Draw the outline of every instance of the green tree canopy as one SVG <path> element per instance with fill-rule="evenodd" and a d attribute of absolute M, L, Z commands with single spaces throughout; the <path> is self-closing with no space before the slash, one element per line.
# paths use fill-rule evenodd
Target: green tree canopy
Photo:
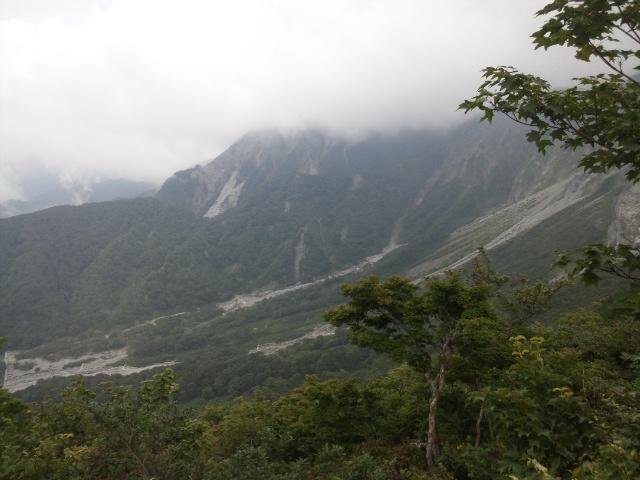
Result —
<path fill-rule="evenodd" d="M 477 109 L 483 113 L 482 119 L 491 121 L 497 111 L 517 122 L 532 127 L 526 137 L 542 151 L 555 142 L 569 149 L 587 148 L 579 165 L 591 172 L 603 172 L 615 168 L 624 169 L 628 179 L 633 182 L 640 181 L 640 79 L 637 71 L 640 67 L 640 2 L 633 0 L 555 0 L 536 13 L 546 17 L 544 25 L 532 35 L 535 47 L 547 49 L 554 46 L 567 46 L 576 49 L 575 57 L 581 61 L 602 60 L 608 72 L 574 79 L 574 84 L 568 88 L 556 88 L 539 76 L 520 72 L 511 66 L 488 67 L 483 70 L 484 81 L 478 89 L 476 96 L 461 103 L 460 108 L 467 112 Z"/>
<path fill-rule="evenodd" d="M 343 285 L 341 292 L 351 300 L 347 303 L 331 310 L 325 315 L 326 320 L 337 326 L 347 326 L 352 343 L 385 353 L 395 360 L 408 364 L 424 374 L 431 390 L 429 402 L 426 453 L 427 464 L 432 468 L 438 452 L 437 439 L 437 409 L 445 384 L 445 378 L 449 369 L 455 365 L 460 369 L 460 364 L 473 365 L 474 372 L 471 377 L 479 376 L 483 367 L 490 368 L 500 361 L 496 359 L 505 353 L 501 350 L 493 348 L 495 342 L 499 342 L 500 325 L 491 303 L 492 288 L 485 275 L 479 275 L 482 263 L 476 262 L 475 274 L 466 279 L 461 273 L 448 272 L 441 278 L 427 278 L 423 286 L 419 286 L 407 279 L 394 276 L 383 282 L 373 275 L 356 283 Z M 475 356 L 473 362 L 464 362 L 464 356 Z"/>

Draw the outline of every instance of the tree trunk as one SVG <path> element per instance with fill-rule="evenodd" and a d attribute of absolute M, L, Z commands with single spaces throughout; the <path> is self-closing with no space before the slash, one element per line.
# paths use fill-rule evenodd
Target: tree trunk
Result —
<path fill-rule="evenodd" d="M 483 418 L 484 410 L 484 401 L 481 405 L 479 413 L 476 424 L 476 432 L 475 447 L 479 447 L 481 438 L 481 423 Z"/>
<path fill-rule="evenodd" d="M 442 363 L 437 374 L 434 378 L 428 378 L 431 386 L 431 396 L 428 415 L 428 426 L 426 450 L 426 459 L 428 468 L 431 472 L 433 470 L 435 458 L 437 454 L 437 446 L 436 441 L 437 437 L 436 422 L 437 408 L 444 384 L 445 369 Z"/>
<path fill-rule="evenodd" d="M 494 439 L 494 432 L 492 423 L 491 418 L 491 416 L 489 416 L 488 418 L 488 422 L 490 437 L 490 439 L 493 443 Z"/>

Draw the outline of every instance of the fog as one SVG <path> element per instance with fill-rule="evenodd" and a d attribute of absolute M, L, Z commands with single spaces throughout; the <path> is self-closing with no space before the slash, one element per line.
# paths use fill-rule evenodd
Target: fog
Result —
<path fill-rule="evenodd" d="M 37 169 L 46 169 L 67 178 L 122 177 L 159 182 L 176 171 L 210 159 L 247 131 L 263 128 L 295 129 L 318 125 L 346 135 L 411 127 L 444 128 L 464 119 L 455 109 L 461 100 L 474 94 L 482 67 L 489 65 L 509 65 L 546 76 L 559 85 L 593 67 L 575 60 L 567 49 L 534 52 L 529 35 L 542 23 L 533 13 L 546 2 L 535 0 L 447 0 L 326 0 L 319 2 L 276 0 L 203 1 L 115 0 L 0 0 L 0 200 L 20 197 L 20 179 Z"/>

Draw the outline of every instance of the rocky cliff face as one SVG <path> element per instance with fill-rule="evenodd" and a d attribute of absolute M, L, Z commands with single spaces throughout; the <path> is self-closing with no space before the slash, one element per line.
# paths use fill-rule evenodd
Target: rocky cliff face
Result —
<path fill-rule="evenodd" d="M 218 157 L 204 165 L 176 173 L 165 182 L 157 195 L 162 201 L 188 210 L 199 216 L 213 218 L 233 207 L 237 206 L 239 198 L 248 180 L 266 180 L 284 173 L 296 172 L 301 175 L 316 176 L 328 163 L 328 159 L 335 153 L 335 149 L 344 147 L 345 141 L 321 131 L 307 131 L 289 135 L 284 135 L 276 131 L 264 131 L 247 134 Z"/>
<path fill-rule="evenodd" d="M 624 243 L 633 245 L 640 246 L 640 185 L 636 184 L 625 189 L 616 199 L 613 220 L 609 229 L 608 236 L 609 243 L 614 244 Z"/>

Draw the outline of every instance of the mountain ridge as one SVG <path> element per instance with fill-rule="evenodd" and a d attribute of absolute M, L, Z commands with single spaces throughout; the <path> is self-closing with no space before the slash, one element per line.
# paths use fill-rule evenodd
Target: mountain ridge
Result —
<path fill-rule="evenodd" d="M 248 134 L 208 164 L 179 172 L 167 180 L 154 197 L 51 209 L 0 221 L 0 326 L 12 349 L 22 349 L 29 358 L 58 353 L 81 339 L 79 355 L 91 350 L 108 351 L 126 347 L 139 366 L 178 360 L 177 369 L 185 373 L 205 356 L 212 369 L 233 360 L 251 369 L 242 357 L 258 344 L 286 342 L 294 330 L 299 338 L 318 322 L 320 312 L 338 301 L 338 283 L 369 272 L 384 276 L 397 272 L 417 278 L 467 261 L 479 245 L 486 245 L 505 271 L 523 270 L 537 278 L 546 278 L 553 248 L 575 248 L 585 240 L 601 241 L 635 227 L 634 197 L 618 176 L 584 175 L 575 168 L 575 155 L 552 148 L 544 158 L 522 138 L 522 129 L 500 121 L 496 126 L 466 124 L 445 133 L 411 131 L 349 140 L 315 130 L 291 135 L 268 132 Z M 171 318 L 152 326 L 150 318 Z M 167 330 L 176 344 L 168 345 Z M 557 236 L 552 246 L 548 241 L 549 235 Z"/>
<path fill-rule="evenodd" d="M 0 218 L 7 218 L 13 216 L 31 213 L 56 206 L 67 205 L 78 205 L 86 203 L 91 203 L 153 195 L 156 191 L 156 187 L 153 183 L 118 178 L 97 180 L 90 182 L 67 182 L 54 175 L 40 173 L 41 178 L 27 182 L 25 198 L 19 200 L 13 199 L 0 203 Z"/>

